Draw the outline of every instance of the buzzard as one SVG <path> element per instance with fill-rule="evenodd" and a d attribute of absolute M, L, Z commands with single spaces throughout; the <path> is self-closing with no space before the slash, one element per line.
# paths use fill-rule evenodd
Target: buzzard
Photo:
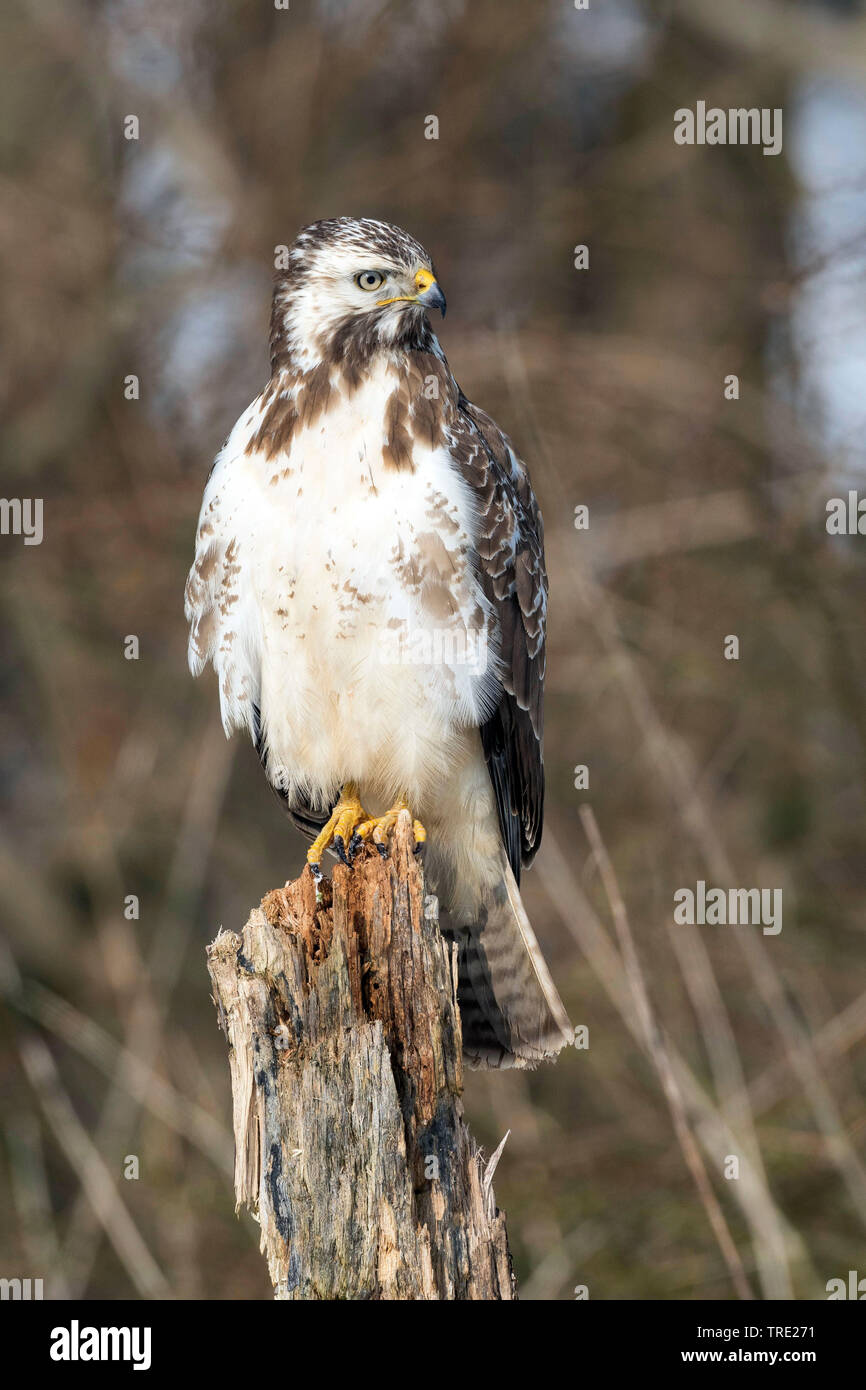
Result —
<path fill-rule="evenodd" d="M 220 451 L 206 485 L 186 593 L 190 668 L 196 676 L 210 660 L 218 676 L 223 727 L 248 729 L 267 775 L 294 823 L 311 839 L 307 860 L 318 878 L 326 849 L 348 863 L 366 842 L 384 854 L 399 811 L 409 808 L 446 939 L 457 942 L 464 1055 L 471 1066 L 528 1067 L 556 1053 L 573 1035 L 518 893 L 521 869 L 532 861 L 541 837 L 543 801 L 542 719 L 547 591 L 541 518 L 525 466 L 496 422 L 462 395 L 428 320 L 428 310 L 447 308 L 429 253 L 404 230 L 377 220 L 342 217 L 313 223 L 300 232 L 276 280 L 270 328 L 271 379 L 237 423 Z"/>

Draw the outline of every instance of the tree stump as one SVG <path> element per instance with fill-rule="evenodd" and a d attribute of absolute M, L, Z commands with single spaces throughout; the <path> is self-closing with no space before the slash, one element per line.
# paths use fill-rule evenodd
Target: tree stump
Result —
<path fill-rule="evenodd" d="M 235 1144 L 236 1207 L 247 1206 L 261 1225 L 261 1243 L 277 1299 L 511 1299 L 516 1297 L 504 1218 L 497 1210 L 490 1180 L 499 1150 L 486 1170 L 463 1118 L 461 1036 L 456 994 L 456 957 L 439 934 L 436 898 L 425 898 L 422 866 L 415 855 L 410 817 L 403 812 L 394 831 L 388 859 L 365 847 L 352 869 L 336 864 L 331 884 L 323 879 L 319 897 L 309 869 L 283 889 L 268 893 L 239 934 L 222 931 L 207 951 L 221 1027 L 229 1040 Z"/>

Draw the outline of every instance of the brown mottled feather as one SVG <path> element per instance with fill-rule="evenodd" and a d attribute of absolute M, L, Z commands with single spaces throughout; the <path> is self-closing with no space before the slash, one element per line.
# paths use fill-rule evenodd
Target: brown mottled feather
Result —
<path fill-rule="evenodd" d="M 519 885 L 521 866 L 530 865 L 540 843 L 543 821 L 544 776 L 542 751 L 547 585 L 543 544 L 543 524 L 526 469 L 509 440 L 489 416 L 459 395 L 459 423 L 451 448 L 465 478 L 477 497 L 480 517 L 479 557 L 485 590 L 496 608 L 502 634 L 503 696 L 496 711 L 480 730 L 496 798 L 501 826 L 511 868 Z"/>

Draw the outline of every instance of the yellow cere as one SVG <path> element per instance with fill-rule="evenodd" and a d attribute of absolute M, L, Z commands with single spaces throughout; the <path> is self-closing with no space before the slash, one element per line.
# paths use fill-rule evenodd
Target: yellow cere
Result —
<path fill-rule="evenodd" d="M 419 294 L 426 292 L 431 286 L 436 284 L 435 278 L 431 272 L 425 268 L 419 268 L 415 274 L 414 283 Z M 410 302 L 418 302 L 416 296 L 402 295 L 376 301 L 378 305 L 385 305 L 395 302 L 403 301 Z"/>

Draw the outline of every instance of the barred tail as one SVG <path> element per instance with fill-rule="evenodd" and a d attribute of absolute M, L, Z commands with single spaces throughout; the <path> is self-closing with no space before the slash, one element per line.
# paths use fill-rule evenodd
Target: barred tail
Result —
<path fill-rule="evenodd" d="M 444 937 L 458 944 L 458 997 L 462 1025 L 464 1058 L 470 1066 L 485 1068 L 532 1068 L 543 1060 L 553 1058 L 574 1037 L 572 1029 L 528 919 L 511 869 L 503 852 L 500 878 L 481 906 L 477 921 L 464 925 L 454 924 L 446 908 L 441 911 L 440 921 Z"/>

